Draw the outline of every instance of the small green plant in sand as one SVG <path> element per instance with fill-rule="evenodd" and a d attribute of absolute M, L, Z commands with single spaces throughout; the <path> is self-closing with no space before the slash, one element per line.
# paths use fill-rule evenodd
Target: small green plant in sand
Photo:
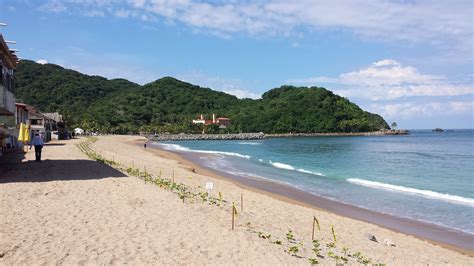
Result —
<path fill-rule="evenodd" d="M 249 229 L 250 231 L 251 224 L 252 224 L 249 220 L 246 224 L 246 225 Z"/>
<path fill-rule="evenodd" d="M 206 202 L 208 197 L 208 192 L 200 192 L 198 193 L 201 198 L 202 202 Z"/>
<path fill-rule="evenodd" d="M 263 239 L 269 239 L 271 238 L 271 234 L 267 234 L 267 235 L 262 232 L 258 232 L 258 236 Z"/>
<path fill-rule="evenodd" d="M 336 248 L 336 243 L 335 242 L 331 242 L 327 244 L 326 243 L 326 247 L 329 249 L 333 249 Z"/>
<path fill-rule="evenodd" d="M 352 257 L 356 258 L 357 262 L 365 265 L 370 264 L 372 260 L 369 258 L 364 257 L 361 253 L 362 252 L 357 252 L 353 254 L 352 253 Z"/>
<path fill-rule="evenodd" d="M 297 254 L 299 251 L 299 247 L 296 245 L 289 247 L 288 252 L 290 254 L 293 256 L 297 256 Z"/>
<path fill-rule="evenodd" d="M 292 230 L 290 230 L 286 233 L 286 237 L 289 242 L 291 242 L 295 240 L 294 237 Z"/>
<path fill-rule="evenodd" d="M 349 248 L 345 247 L 343 247 L 343 252 L 346 257 L 348 253 L 349 252 Z"/>
<path fill-rule="evenodd" d="M 271 243 L 278 245 L 282 245 L 282 241 L 281 241 L 277 239 L 278 240 L 276 240 L 273 242 Z"/>
<path fill-rule="evenodd" d="M 363 264 L 366 265 L 370 264 L 372 261 L 370 258 L 367 258 L 363 257 L 360 262 L 359 260 L 358 262 Z"/>
<path fill-rule="evenodd" d="M 312 242 L 313 246 L 312 250 L 315 257 L 313 257 L 308 259 L 311 265 L 319 264 L 319 262 L 317 258 L 323 258 L 325 257 L 321 255 L 321 251 L 320 244 L 319 240 L 313 240 Z"/>
<path fill-rule="evenodd" d="M 318 257 L 323 258 L 323 256 L 321 254 L 321 249 L 319 240 L 313 240 L 312 242 L 313 246 L 312 250 L 315 256 Z"/>
<path fill-rule="evenodd" d="M 333 251 L 329 251 L 327 255 L 329 256 L 327 257 L 333 258 L 335 260 L 336 264 L 338 264 L 341 258 L 339 257 L 341 256 L 336 255 Z"/>
<path fill-rule="evenodd" d="M 319 261 L 315 258 L 308 258 L 308 260 L 312 266 L 313 265 L 319 264 Z"/>

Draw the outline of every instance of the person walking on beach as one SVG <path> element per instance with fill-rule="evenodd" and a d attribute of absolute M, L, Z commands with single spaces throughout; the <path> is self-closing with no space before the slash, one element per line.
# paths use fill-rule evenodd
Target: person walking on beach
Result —
<path fill-rule="evenodd" d="M 41 162 L 41 153 L 44 143 L 44 142 L 41 136 L 37 133 L 35 133 L 35 137 L 33 139 L 30 143 L 30 151 L 33 145 L 35 148 L 35 157 L 37 162 Z"/>
<path fill-rule="evenodd" d="M 148 148 L 147 147 L 146 141 L 144 144 L 144 149 Z"/>

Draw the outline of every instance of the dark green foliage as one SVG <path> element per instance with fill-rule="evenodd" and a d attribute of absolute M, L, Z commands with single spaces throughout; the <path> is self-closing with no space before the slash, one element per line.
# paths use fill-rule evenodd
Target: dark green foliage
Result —
<path fill-rule="evenodd" d="M 261 131 L 271 133 L 291 132 L 296 133 L 339 132 L 362 132 L 375 131 L 384 128 L 388 128 L 386 122 L 378 115 L 365 112 L 353 103 L 323 88 L 315 87 L 308 88 L 304 87 L 283 86 L 264 93 L 261 99 L 253 101 L 244 101 L 241 105 L 234 117 L 235 124 L 239 125 L 242 131 L 250 132 Z"/>
<path fill-rule="evenodd" d="M 245 99 L 239 100 L 234 96 L 193 85 L 170 77 L 163 78 L 143 86 L 121 79 L 108 80 L 102 77 L 86 75 L 51 64 L 41 65 L 24 59 L 17 67 L 17 98 L 45 112 L 53 112 L 58 111 L 64 115 L 69 127 L 80 126 L 87 130 L 121 133 L 145 131 L 152 133 L 171 132 L 201 133 L 203 130 L 207 133 L 248 132 L 282 133 L 293 132 L 362 132 L 373 131 L 389 127 L 380 115 L 368 113 L 349 101 L 323 88 L 314 87 L 310 88 L 285 86 L 268 91 L 258 100 Z M 213 126 L 204 127 L 192 124 L 191 120 L 199 114 L 205 114 L 210 118 L 211 113 L 232 118 L 232 124 L 226 131 Z"/>

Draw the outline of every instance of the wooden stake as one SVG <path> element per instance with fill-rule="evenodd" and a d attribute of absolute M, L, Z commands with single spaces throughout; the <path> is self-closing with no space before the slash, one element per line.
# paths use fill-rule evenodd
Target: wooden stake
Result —
<path fill-rule="evenodd" d="M 314 240 L 314 234 L 316 225 L 317 226 L 319 231 L 321 230 L 320 227 L 320 225 L 318 220 L 314 215 L 313 217 L 313 221 L 312 236 L 312 240 Z"/>
<path fill-rule="evenodd" d="M 234 222 L 235 218 L 234 220 L 235 210 L 235 205 L 233 201 L 232 208 L 232 230 L 234 230 Z"/>

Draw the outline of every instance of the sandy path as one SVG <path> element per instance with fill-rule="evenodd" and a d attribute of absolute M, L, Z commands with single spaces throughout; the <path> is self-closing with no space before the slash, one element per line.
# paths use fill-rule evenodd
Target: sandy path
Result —
<path fill-rule="evenodd" d="M 251 234 L 241 231 L 231 231 L 228 225 L 220 222 L 225 215 L 220 209 L 198 204 L 184 204 L 173 194 L 150 185 L 145 185 L 140 179 L 127 177 L 111 168 L 87 159 L 74 145 L 78 140 L 55 143 L 64 145 L 45 146 L 43 155 L 44 163 L 34 163 L 34 152 L 28 152 L 25 160 L 8 171 L 0 171 L 0 236 L 0 264 L 83 263 L 129 263 L 133 264 L 154 263 L 213 263 L 218 264 L 231 263 L 301 263 L 301 261 L 284 253 L 275 245 L 263 245 Z"/>

